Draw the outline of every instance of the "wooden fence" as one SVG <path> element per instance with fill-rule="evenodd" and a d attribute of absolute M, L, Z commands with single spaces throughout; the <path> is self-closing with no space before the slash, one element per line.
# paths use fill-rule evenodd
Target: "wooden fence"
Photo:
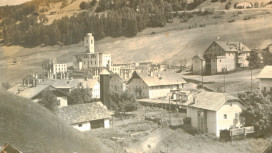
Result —
<path fill-rule="evenodd" d="M 234 137 L 241 137 L 241 136 L 245 139 L 247 134 L 254 133 L 254 127 L 252 126 L 248 127 L 244 127 L 235 129 L 231 129 L 230 131 L 231 141 L 233 141 Z"/>

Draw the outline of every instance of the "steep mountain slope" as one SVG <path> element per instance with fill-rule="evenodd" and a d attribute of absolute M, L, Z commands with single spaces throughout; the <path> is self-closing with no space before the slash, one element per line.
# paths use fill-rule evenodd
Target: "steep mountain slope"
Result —
<path fill-rule="evenodd" d="M 32 0 L 1 0 L 0 2 L 0 6 L 11 5 L 17 5 L 27 2 Z"/>
<path fill-rule="evenodd" d="M 0 92 L 0 146 L 3 146 L 6 142 L 11 144 L 20 150 L 25 153 L 69 153 L 76 152 L 80 153 L 101 152 L 105 152 L 102 147 L 99 143 L 97 139 L 91 136 L 87 133 L 84 134 L 77 131 L 62 121 L 58 119 L 55 115 L 39 105 L 29 101 L 29 100 L 12 95 L 7 93 L 1 90 Z"/>

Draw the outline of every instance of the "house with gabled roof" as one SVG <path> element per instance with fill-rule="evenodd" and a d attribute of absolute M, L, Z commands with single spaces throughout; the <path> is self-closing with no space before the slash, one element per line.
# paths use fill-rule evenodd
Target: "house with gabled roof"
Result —
<path fill-rule="evenodd" d="M 90 79 L 86 78 L 84 79 L 66 79 L 50 80 L 47 82 L 51 82 L 51 85 L 56 88 L 66 93 L 70 93 L 73 90 L 79 88 L 85 89 L 89 89 L 90 90 L 90 94 L 92 98 L 100 99 L 100 85 L 99 81 L 95 79 Z"/>
<path fill-rule="evenodd" d="M 157 72 L 150 71 L 149 73 L 139 73 L 135 71 L 130 79 L 127 83 L 128 89 L 131 93 L 134 93 L 137 98 L 154 98 L 165 97 L 172 90 L 182 89 L 184 85 L 184 84 L 188 83 L 181 77 L 183 76 L 173 71 L 169 71 Z"/>
<path fill-rule="evenodd" d="M 8 90 L 8 92 L 12 93 L 25 98 L 32 100 L 32 101 L 37 103 L 38 102 L 41 100 L 41 96 L 44 91 L 49 90 L 57 97 L 57 101 L 58 101 L 57 105 L 60 109 L 60 107 L 64 107 L 68 105 L 67 99 L 68 95 L 60 90 L 50 85 L 43 84 L 39 84 L 34 87 L 33 86 L 29 86 L 20 84 L 18 84 Z"/>
<path fill-rule="evenodd" d="M 197 93 L 192 96 L 188 96 L 188 101 L 186 102 L 187 108 L 187 117 L 191 118 L 191 123 L 192 127 L 197 129 L 200 133 L 210 133 L 215 135 L 219 138 L 220 131 L 227 129 L 227 130 L 240 127 L 243 125 L 243 118 L 240 117 L 240 114 L 244 108 L 244 104 L 237 98 L 231 95 L 224 93 L 202 91 Z"/>
<path fill-rule="evenodd" d="M 110 119 L 112 114 L 107 108 L 107 107 L 100 102 L 94 102 L 92 103 L 80 104 L 74 105 L 70 105 L 66 107 L 61 108 L 56 111 L 57 116 L 66 122 L 71 125 L 76 129 L 80 131 L 88 131 L 92 129 L 101 128 L 110 128 Z"/>
<path fill-rule="evenodd" d="M 247 46 L 240 42 L 222 41 L 214 41 L 205 51 L 203 56 L 205 60 L 206 64 L 205 68 L 205 73 L 208 74 L 215 75 L 213 74 L 221 73 L 225 70 L 226 71 L 232 71 L 238 69 L 236 68 L 248 67 L 250 63 L 246 60 L 249 55 L 250 57 L 251 48 L 250 50 Z"/>
<path fill-rule="evenodd" d="M 265 66 L 262 70 L 257 77 L 259 80 L 260 78 L 260 87 L 261 91 L 266 92 L 272 92 L 272 66 Z"/>

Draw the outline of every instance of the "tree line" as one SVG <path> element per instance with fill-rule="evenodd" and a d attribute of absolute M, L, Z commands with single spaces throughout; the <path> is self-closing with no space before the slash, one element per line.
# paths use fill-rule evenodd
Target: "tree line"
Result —
<path fill-rule="evenodd" d="M 26 16 L 22 16 L 21 22 L 10 21 L 11 23 L 5 21 L 2 22 L 3 30 L 3 39 L 5 44 L 20 45 L 26 47 L 34 47 L 40 45 L 53 45 L 62 44 L 66 45 L 78 43 L 83 40 L 85 33 L 92 33 L 97 41 L 107 36 L 114 37 L 118 37 L 122 36 L 131 37 L 136 36 L 138 32 L 142 31 L 147 27 L 161 27 L 165 26 L 168 19 L 172 17 L 173 6 L 177 9 L 182 9 L 181 4 L 186 6 L 186 2 L 174 0 L 112 0 L 114 1 L 106 0 L 100 0 L 96 12 L 98 13 L 92 13 L 85 11 L 79 14 L 68 17 L 66 16 L 58 20 L 54 20 L 52 24 L 48 25 L 44 24 L 49 20 L 44 15 L 34 14 Z M 204 0 L 195 0 L 197 4 Z M 58 0 L 47 0 L 50 1 L 60 1 Z"/>

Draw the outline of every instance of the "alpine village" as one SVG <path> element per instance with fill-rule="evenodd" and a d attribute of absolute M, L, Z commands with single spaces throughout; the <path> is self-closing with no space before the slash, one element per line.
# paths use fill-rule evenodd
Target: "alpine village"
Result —
<path fill-rule="evenodd" d="M 0 7 L 0 153 L 272 153 L 272 1 L 268 0 L 7 0 L 0 0 Z"/>

